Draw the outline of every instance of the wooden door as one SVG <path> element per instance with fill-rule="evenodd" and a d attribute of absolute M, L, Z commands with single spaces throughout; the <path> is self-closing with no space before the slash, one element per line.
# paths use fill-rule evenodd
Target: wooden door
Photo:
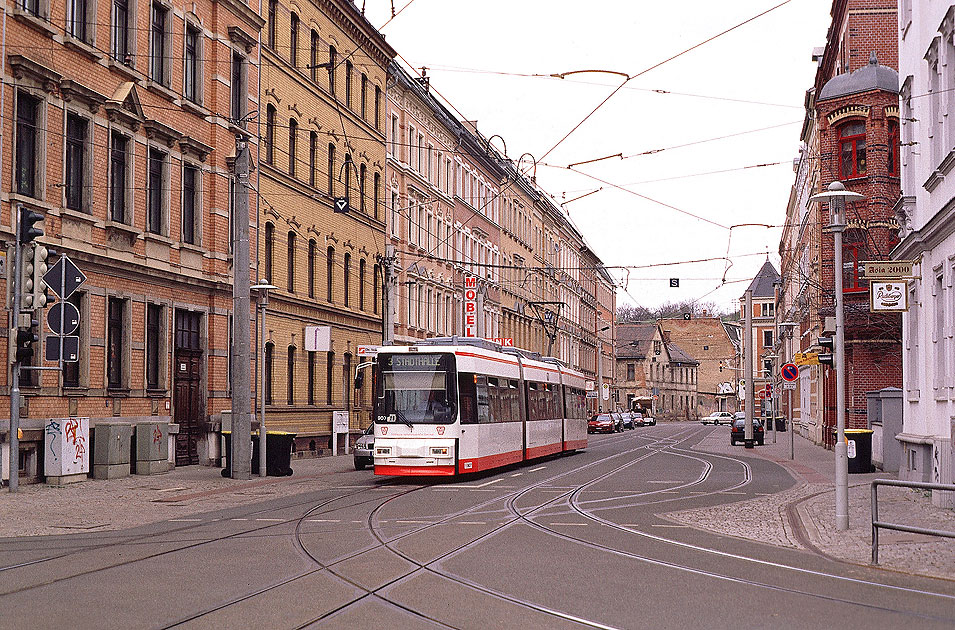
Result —
<path fill-rule="evenodd" d="M 204 402 L 202 384 L 202 367 L 203 353 L 200 340 L 201 313 L 177 311 L 175 319 L 174 408 L 173 421 L 179 425 L 179 433 L 176 439 L 176 466 L 200 463 L 197 446 L 203 432 Z"/>

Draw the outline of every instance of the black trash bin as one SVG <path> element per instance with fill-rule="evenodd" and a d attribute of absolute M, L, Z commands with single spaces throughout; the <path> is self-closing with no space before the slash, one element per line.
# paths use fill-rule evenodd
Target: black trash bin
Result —
<path fill-rule="evenodd" d="M 786 423 L 786 418 L 781 416 L 775 418 L 775 432 L 784 432 L 787 430 Z"/>
<path fill-rule="evenodd" d="M 847 429 L 845 432 L 847 442 L 848 458 L 848 472 L 851 474 L 868 473 L 873 472 L 872 459 L 872 439 L 873 431 L 868 429 Z"/>
<path fill-rule="evenodd" d="M 228 478 L 232 476 L 231 459 L 231 431 L 222 431 L 222 434 L 225 439 L 224 456 L 225 462 L 222 470 L 221 475 Z"/>
<path fill-rule="evenodd" d="M 291 468 L 291 449 L 296 433 L 277 431 L 266 431 L 266 466 L 267 476 L 290 476 L 294 473 Z M 259 435 L 256 431 L 252 436 L 252 474 L 259 474 Z"/>

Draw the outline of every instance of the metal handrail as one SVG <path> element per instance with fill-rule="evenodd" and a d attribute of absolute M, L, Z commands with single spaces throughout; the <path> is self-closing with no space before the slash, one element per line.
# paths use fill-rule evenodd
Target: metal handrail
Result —
<path fill-rule="evenodd" d="M 878 528 L 950 538 L 955 538 L 955 531 L 938 530 L 894 523 L 882 522 L 878 520 L 878 494 L 877 489 L 879 485 L 888 486 L 951 491 L 955 493 L 955 484 L 947 484 L 924 482 L 913 482 L 900 480 L 876 479 L 871 482 L 871 515 L 872 549 L 872 564 L 878 564 Z"/>

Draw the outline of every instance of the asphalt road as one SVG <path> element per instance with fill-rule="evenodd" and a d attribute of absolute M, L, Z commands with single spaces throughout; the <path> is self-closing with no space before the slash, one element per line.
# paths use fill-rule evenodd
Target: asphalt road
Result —
<path fill-rule="evenodd" d="M 667 512 L 732 502 L 785 490 L 794 483 L 786 471 L 769 461 L 695 451 L 690 448 L 715 427 L 681 424 L 641 428 L 620 434 L 592 436 L 586 451 L 451 482 L 376 478 L 369 472 L 342 473 L 335 488 L 160 523 L 131 530 L 62 537 L 36 537 L 0 540 L 0 628 L 431 628 L 830 628 L 952 628 L 955 624 L 955 583 L 837 563 L 814 554 L 713 534 L 667 520 Z"/>

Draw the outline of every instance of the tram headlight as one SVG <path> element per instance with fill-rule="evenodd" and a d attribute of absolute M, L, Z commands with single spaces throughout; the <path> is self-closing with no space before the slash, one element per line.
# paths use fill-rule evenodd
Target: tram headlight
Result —
<path fill-rule="evenodd" d="M 391 447 L 376 447 L 375 452 L 376 456 L 387 456 L 391 454 Z"/>
<path fill-rule="evenodd" d="M 432 456 L 448 456 L 449 452 L 449 447 L 431 447 L 430 452 Z"/>

